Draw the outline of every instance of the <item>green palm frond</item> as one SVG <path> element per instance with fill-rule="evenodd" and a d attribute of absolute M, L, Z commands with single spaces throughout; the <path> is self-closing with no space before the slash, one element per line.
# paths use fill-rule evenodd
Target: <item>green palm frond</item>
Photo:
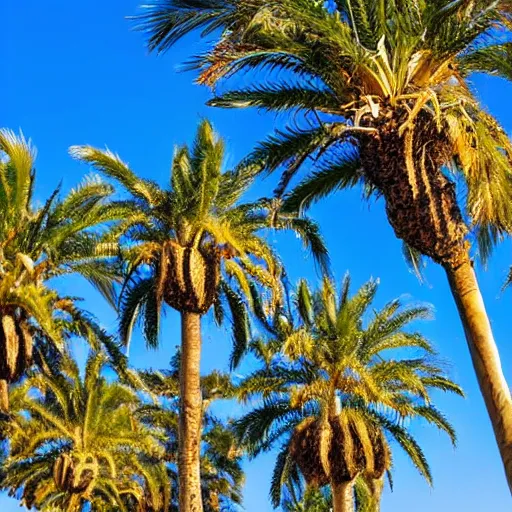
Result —
<path fill-rule="evenodd" d="M 465 397 L 465 395 L 461 387 L 449 379 L 443 376 L 435 375 L 433 376 L 429 376 L 422 379 L 424 384 L 431 387 L 439 389 L 445 392 L 451 392 L 457 394 L 458 396 Z"/>
<path fill-rule="evenodd" d="M 147 6 L 141 14 L 135 17 L 138 29 L 150 35 L 149 44 L 150 50 L 164 51 L 171 47 L 174 43 L 190 31 L 201 28 L 207 34 L 220 26 L 218 18 L 228 17 L 232 9 L 232 2 L 222 0 L 180 1 L 162 2 Z"/>
<path fill-rule="evenodd" d="M 125 289 L 120 306 L 119 328 L 121 339 L 125 345 L 129 345 L 133 328 L 142 309 L 144 312 L 146 305 L 149 301 L 154 306 L 155 296 L 155 289 L 156 285 L 155 280 L 151 277 L 135 281 Z M 146 338 L 148 345 L 154 346 L 156 339 Z M 153 334 L 152 329 L 144 330 L 144 334 Z M 151 309 L 150 305 L 150 313 L 152 313 Z"/>
<path fill-rule="evenodd" d="M 361 179 L 360 172 L 361 164 L 359 158 L 356 154 L 346 154 L 339 160 L 329 164 L 325 164 L 322 169 L 312 172 L 307 178 L 297 185 L 285 199 L 283 207 L 284 211 L 301 212 L 306 210 L 316 202 L 336 191 L 355 186 Z"/>
<path fill-rule="evenodd" d="M 445 416 L 432 406 L 427 407 L 425 406 L 420 406 L 415 408 L 415 412 L 430 423 L 436 426 L 440 429 L 446 432 L 449 436 L 454 446 L 456 445 L 456 435 L 454 427 L 449 423 Z"/>
<path fill-rule="evenodd" d="M 273 506 L 277 508 L 281 502 L 282 490 L 283 486 L 289 481 L 289 476 L 293 462 L 291 459 L 289 451 L 289 444 L 284 444 L 278 454 L 271 479 L 270 498 Z"/>
<path fill-rule="evenodd" d="M 103 296 L 114 310 L 117 306 L 118 300 L 115 283 L 121 281 L 121 273 L 112 262 L 102 261 L 95 261 L 75 263 L 67 266 L 71 272 L 79 274 L 92 284 Z"/>
<path fill-rule="evenodd" d="M 339 101 L 330 91 L 310 88 L 305 88 L 285 83 L 276 85 L 260 86 L 252 88 L 225 93 L 208 101 L 208 105 L 212 106 L 228 108 L 256 107 L 267 110 L 276 111 L 287 110 L 295 108 L 302 109 L 313 109 L 324 112 L 329 112 L 336 111 L 339 106 Z"/>
<path fill-rule="evenodd" d="M 262 169 L 271 172 L 282 166 L 286 167 L 286 171 L 283 175 L 277 190 L 282 193 L 286 188 L 288 184 L 306 160 L 311 158 L 313 161 L 320 148 L 326 149 L 336 141 L 331 132 L 332 125 L 325 124 L 317 128 L 308 130 L 290 129 L 286 131 L 280 131 L 261 142 L 249 156 L 246 162 L 253 162 L 260 165 Z"/>
<path fill-rule="evenodd" d="M 97 170 L 107 176 L 119 182 L 137 198 L 142 200 L 151 205 L 162 199 L 159 188 L 154 184 L 148 180 L 142 179 L 135 175 L 125 163 L 121 160 L 119 156 L 108 150 L 102 151 L 89 146 L 72 146 L 69 151 L 72 157 L 79 160 L 90 164 Z"/>
<path fill-rule="evenodd" d="M 430 486 L 433 482 L 430 468 L 426 458 L 421 448 L 412 435 L 404 428 L 398 424 L 394 424 L 383 418 L 379 418 L 379 421 L 384 425 L 386 425 L 386 429 L 406 453 L 417 469 Z"/>
<path fill-rule="evenodd" d="M 237 293 L 226 284 L 223 288 L 223 292 L 226 298 L 232 320 L 233 348 L 230 358 L 230 367 L 233 369 L 237 368 L 241 361 L 247 350 L 250 337 L 250 331 L 249 318 L 246 304 L 245 304 L 241 295 Z"/>
<path fill-rule="evenodd" d="M 459 58 L 459 64 L 462 71 L 466 73 L 479 72 L 502 77 L 508 80 L 512 80 L 512 43 L 504 43 L 500 44 L 493 44 L 479 48 L 474 51 L 469 52 Z"/>
<path fill-rule="evenodd" d="M 235 422 L 235 433 L 249 453 L 257 450 L 259 443 L 264 442 L 269 434 L 271 428 L 275 420 L 283 421 L 295 413 L 291 412 L 288 405 L 285 401 L 267 401 L 262 407 L 255 409 L 240 419 Z"/>
<path fill-rule="evenodd" d="M 8 162 L 2 163 L 1 172 L 1 186 L 2 190 L 0 195 L 5 202 L 3 206 L 8 206 L 11 211 L 19 215 L 23 215 L 29 206 L 33 183 L 33 170 L 35 155 L 35 151 L 30 142 L 26 140 L 22 133 L 18 137 L 12 130 L 2 129 L 0 132 L 0 152 L 4 153 L 8 158 Z"/>
<path fill-rule="evenodd" d="M 313 322 L 313 298 L 310 290 L 306 281 L 305 280 L 301 280 L 298 285 L 297 289 L 296 302 L 298 312 L 301 319 L 306 326 L 310 326 Z"/>
<path fill-rule="evenodd" d="M 278 214 L 274 222 L 274 227 L 281 229 L 288 229 L 295 233 L 302 241 L 305 247 L 311 251 L 311 254 L 323 273 L 328 275 L 330 272 L 330 261 L 326 245 L 320 233 L 320 229 L 316 223 L 310 219 L 305 217 L 287 217 Z"/>

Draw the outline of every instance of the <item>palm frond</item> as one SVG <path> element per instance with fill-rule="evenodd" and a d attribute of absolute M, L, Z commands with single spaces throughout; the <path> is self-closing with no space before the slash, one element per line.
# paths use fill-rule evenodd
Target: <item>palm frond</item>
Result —
<path fill-rule="evenodd" d="M 250 327 L 247 307 L 241 295 L 237 293 L 229 286 L 225 285 L 223 291 L 226 297 L 231 315 L 232 323 L 232 328 L 233 348 L 230 357 L 230 365 L 231 369 L 236 369 L 247 351 L 250 338 Z"/>
<path fill-rule="evenodd" d="M 153 277 L 149 277 L 144 279 L 137 279 L 129 285 L 122 297 L 122 301 L 120 305 L 119 328 L 120 338 L 125 345 L 129 347 L 133 327 L 142 309 L 145 309 L 148 299 L 151 303 L 150 310 L 150 314 L 155 312 L 151 309 L 154 305 L 154 299 L 150 299 L 149 297 L 156 294 L 156 289 L 155 282 Z M 152 339 L 147 339 L 148 344 L 152 344 L 156 341 Z M 149 334 L 153 334 L 153 328 L 149 328 Z"/>
<path fill-rule="evenodd" d="M 288 482 L 291 469 L 293 463 L 290 457 L 289 444 L 285 443 L 281 448 L 277 456 L 271 480 L 270 495 L 272 505 L 276 508 L 278 507 L 281 501 L 282 489 L 284 485 Z"/>
<path fill-rule="evenodd" d="M 72 157 L 76 159 L 90 164 L 97 170 L 107 176 L 116 180 L 132 194 L 136 197 L 144 201 L 150 206 L 161 200 L 162 196 L 161 192 L 157 185 L 147 180 L 140 178 L 133 173 L 128 166 L 121 160 L 119 156 L 107 149 L 103 151 L 89 146 L 72 146 L 69 151 Z"/>
<path fill-rule="evenodd" d="M 508 80 L 512 80 L 512 43 L 504 43 L 500 44 L 492 44 L 469 52 L 460 57 L 457 64 L 464 73 L 479 72 L 502 77 Z"/>
<path fill-rule="evenodd" d="M 179 39 L 193 30 L 202 28 L 205 35 L 209 33 L 222 25 L 224 19 L 231 13 L 233 3 L 222 0 L 177 1 L 162 0 L 153 4 L 145 6 L 143 12 L 133 18 L 136 22 L 136 28 L 148 34 L 148 46 L 150 51 L 165 52 Z"/>
<path fill-rule="evenodd" d="M 267 110 L 274 111 L 285 111 L 291 109 L 310 109 L 325 112 L 335 112 L 339 107 L 339 100 L 330 91 L 303 87 L 284 83 L 278 83 L 276 84 L 259 86 L 227 92 L 208 101 L 208 105 L 217 107 L 228 108 L 235 108 L 256 107 Z"/>
<path fill-rule="evenodd" d="M 337 191 L 355 186 L 361 179 L 360 169 L 361 165 L 358 155 L 354 153 L 352 154 L 346 154 L 339 160 L 325 165 L 321 169 L 314 171 L 295 187 L 285 199 L 283 206 L 283 211 L 301 212 L 310 208 L 314 203 L 331 194 Z"/>

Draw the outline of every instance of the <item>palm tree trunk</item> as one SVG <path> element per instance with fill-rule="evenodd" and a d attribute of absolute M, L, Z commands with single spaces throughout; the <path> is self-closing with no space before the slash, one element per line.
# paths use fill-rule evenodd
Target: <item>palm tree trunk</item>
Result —
<path fill-rule="evenodd" d="M 353 482 L 345 482 L 341 484 L 331 484 L 332 491 L 333 505 L 333 512 L 354 512 Z"/>
<path fill-rule="evenodd" d="M 512 493 L 512 400 L 510 390 L 504 377 L 498 352 L 475 274 L 471 262 L 467 261 L 455 269 L 451 268 L 446 269 L 452 293 L 455 299 L 464 328 L 466 337 L 480 389 L 483 396 L 492 425 L 504 466 L 509 486 Z"/>
<path fill-rule="evenodd" d="M 0 411 L 4 413 L 8 413 L 9 411 L 9 389 L 8 382 L 5 380 L 0 380 Z"/>
<path fill-rule="evenodd" d="M 202 419 L 202 398 L 200 386 L 201 329 L 201 316 L 195 313 L 182 312 L 181 316 L 182 324 L 182 348 L 180 368 L 180 394 L 181 398 L 180 409 L 178 470 L 179 474 L 179 512 L 203 512 L 201 492 L 200 471 L 200 443 Z"/>
<path fill-rule="evenodd" d="M 376 479 L 368 479 L 366 482 L 370 491 L 371 495 L 371 511 L 376 512 L 380 511 L 382 495 L 383 490 L 384 486 L 384 476 L 380 477 L 382 478 Z"/>

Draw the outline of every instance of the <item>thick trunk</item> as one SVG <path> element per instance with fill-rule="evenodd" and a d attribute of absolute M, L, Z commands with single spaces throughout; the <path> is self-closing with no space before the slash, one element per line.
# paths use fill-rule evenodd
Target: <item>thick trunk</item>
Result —
<path fill-rule="evenodd" d="M 439 263 L 451 262 L 457 266 L 459 259 L 466 256 L 464 241 L 467 229 L 457 202 L 455 185 L 440 169 L 451 157 L 452 153 L 450 145 L 444 134 L 438 131 L 436 123 L 426 114 L 419 115 L 415 122 L 416 130 L 408 129 L 404 135 L 399 134 L 398 127 L 407 120 L 408 113 L 404 110 L 391 120 L 382 119 L 385 126 L 381 127 L 378 137 L 368 137 L 363 140 L 361 146 L 361 159 L 367 180 L 380 191 L 385 198 L 387 217 L 397 237 L 403 240 L 410 246 Z"/>
<path fill-rule="evenodd" d="M 456 302 L 463 325 L 473 364 L 481 391 L 487 408 L 504 466 L 510 490 L 512 491 L 512 402 L 511 393 L 503 374 L 499 355 L 474 271 L 470 262 L 468 261 L 455 269 L 448 267 L 446 269 L 451 289 Z"/>
<path fill-rule="evenodd" d="M 429 256 L 445 268 L 460 314 L 478 381 L 491 421 L 505 468 L 509 486 L 512 493 L 512 407 L 511 394 L 503 375 L 499 357 L 485 308 L 468 254 L 468 245 L 465 239 L 467 229 L 457 202 L 454 183 L 442 172 L 442 166 L 453 156 L 453 148 L 443 132 L 439 132 L 433 119 L 424 112 L 415 119 L 414 131 L 410 127 L 402 137 L 397 129 L 405 120 L 406 114 L 398 112 L 395 119 L 383 121 L 387 124 L 381 128 L 378 137 L 369 138 L 361 144 L 362 164 L 368 179 L 385 197 L 388 218 L 397 236 L 422 254 Z"/>
<path fill-rule="evenodd" d="M 181 394 L 179 432 L 179 454 L 178 458 L 179 474 L 179 512 L 203 512 L 201 492 L 200 469 L 200 445 L 202 418 L 202 398 L 200 386 L 201 329 L 201 318 L 199 314 L 183 312 L 181 316 L 182 320 L 182 342 L 180 372 L 180 390 Z"/>
<path fill-rule="evenodd" d="M 333 512 L 354 512 L 353 482 L 345 482 L 341 484 L 331 484 L 332 491 L 333 505 Z"/>
<path fill-rule="evenodd" d="M 0 380 L 0 411 L 7 414 L 9 411 L 9 389 L 8 382 L 5 380 Z"/>

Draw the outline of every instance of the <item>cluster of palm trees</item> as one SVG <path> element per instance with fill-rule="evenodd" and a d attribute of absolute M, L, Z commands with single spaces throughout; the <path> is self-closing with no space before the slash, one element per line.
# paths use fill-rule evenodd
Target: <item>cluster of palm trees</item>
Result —
<path fill-rule="evenodd" d="M 148 35 L 148 49 L 164 53 L 189 32 L 213 37 L 213 45 L 191 62 L 200 72 L 197 82 L 213 87 L 210 105 L 225 108 L 253 107 L 290 114 L 290 126 L 265 139 L 235 169 L 224 171 L 224 143 L 208 121 L 201 122 L 193 145 L 176 147 L 166 188 L 137 174 L 116 154 L 88 146 L 72 146 L 70 154 L 97 172 L 62 198 L 59 188 L 40 207 L 34 207 L 34 152 L 29 142 L 6 129 L 0 132 L 0 402 L 3 445 L 0 486 L 35 510 L 190 512 L 235 510 L 242 504 L 243 459 L 278 447 L 270 492 L 272 504 L 288 511 L 379 511 L 385 477 L 391 484 L 392 450 L 399 445 L 429 484 L 433 480 L 426 457 L 408 428 L 414 418 L 424 420 L 456 439 L 453 427 L 431 400 L 432 389 L 464 395 L 460 387 L 449 379 L 430 342 L 409 324 L 430 317 L 430 308 L 390 301 L 380 310 L 370 310 L 379 283 L 370 280 L 352 295 L 348 274 L 337 291 L 320 228 L 304 214 L 313 203 L 341 189 L 362 185 L 365 197 L 384 198 L 389 223 L 403 242 L 407 262 L 419 273 L 425 256 L 444 267 L 460 315 L 478 381 L 491 420 L 509 484 L 512 489 L 512 401 L 473 268 L 474 257 L 489 258 L 493 247 L 512 230 L 512 144 L 496 120 L 480 106 L 467 80 L 474 71 L 512 79 L 512 6 L 509 1 L 428 0 L 379 1 L 357 0 L 160 0 L 136 17 L 138 27 Z M 139 326 L 149 348 L 159 345 L 161 312 L 167 305 L 181 314 L 181 348 L 168 369 L 144 372 L 131 367 L 126 354 L 134 326 Z M 256 368 L 239 380 L 219 372 L 201 376 L 201 318 L 210 313 L 233 332 L 232 370 L 249 355 Z M 315 288 L 303 280 L 291 291 L 283 263 L 267 239 L 268 230 L 292 230 L 312 254 L 323 277 Z M 77 273 L 92 283 L 119 313 L 119 333 L 112 337 L 80 305 L 78 298 L 60 295 L 51 278 Z M 282 172 L 274 197 L 243 203 L 243 195 L 262 172 Z M 218 400 L 238 401 L 246 412 L 237 418 L 216 418 L 212 404 Z M 71 358 L 70 346 L 79 337 L 91 345 L 84 370 Z M 236 79 L 248 71 L 254 79 L 249 87 L 237 85 Z M 292 180 L 305 169 L 308 175 L 293 188 Z"/>

